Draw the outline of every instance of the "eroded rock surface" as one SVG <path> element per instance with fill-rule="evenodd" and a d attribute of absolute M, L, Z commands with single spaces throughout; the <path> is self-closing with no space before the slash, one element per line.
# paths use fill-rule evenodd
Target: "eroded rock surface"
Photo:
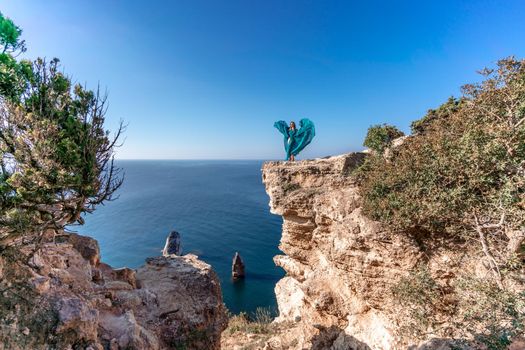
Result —
<path fill-rule="evenodd" d="M 243 261 L 239 253 L 237 252 L 236 252 L 232 261 L 232 278 L 235 279 L 244 278 L 245 276 L 245 266 Z"/>
<path fill-rule="evenodd" d="M 171 231 L 166 240 L 165 246 L 162 252 L 163 256 L 168 256 L 173 254 L 176 255 L 180 255 L 182 254 L 181 243 L 181 239 L 180 234 L 176 231 Z"/>
<path fill-rule="evenodd" d="M 179 256 L 172 255 L 147 259 L 145 265 L 135 271 L 129 268 L 115 269 L 101 262 L 98 245 L 94 239 L 74 234 L 60 233 L 54 242 L 43 243 L 37 250 L 34 246 L 10 248 L 0 255 L 1 278 L 0 283 L 0 349 L 93 349 L 220 349 L 220 335 L 226 326 L 226 312 L 224 307 L 218 278 L 209 266 L 193 255 Z"/>
<path fill-rule="evenodd" d="M 266 162 L 263 167 L 263 181 L 270 198 L 271 211 L 284 217 L 280 249 L 285 253 L 274 258 L 275 263 L 286 271 L 287 275 L 277 283 L 275 288 L 279 310 L 278 322 L 291 322 L 295 324 L 293 337 L 297 343 L 290 349 L 396 349 L 396 340 L 389 312 L 389 286 L 401 275 L 414 268 L 423 255 L 416 243 L 407 238 L 395 237 L 384 232 L 380 225 L 364 216 L 361 211 L 358 187 L 350 174 L 363 160 L 366 155 L 360 152 L 335 157 L 295 162 Z"/>

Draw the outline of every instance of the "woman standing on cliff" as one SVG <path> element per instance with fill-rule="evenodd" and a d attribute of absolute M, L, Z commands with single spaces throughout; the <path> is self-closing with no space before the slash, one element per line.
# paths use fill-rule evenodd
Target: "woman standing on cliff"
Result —
<path fill-rule="evenodd" d="M 286 160 L 294 161 L 296 155 L 300 152 L 311 142 L 315 135 L 315 127 L 312 121 L 305 118 L 300 120 L 300 129 L 296 130 L 295 122 L 291 121 L 289 127 L 286 122 L 282 120 L 274 123 L 274 127 L 278 129 L 284 136 L 284 145 L 286 153 Z"/>

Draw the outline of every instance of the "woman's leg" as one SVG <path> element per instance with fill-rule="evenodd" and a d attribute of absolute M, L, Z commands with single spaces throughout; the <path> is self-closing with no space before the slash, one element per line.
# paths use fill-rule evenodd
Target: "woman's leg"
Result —
<path fill-rule="evenodd" d="M 292 153 L 290 156 L 290 160 L 293 161 L 295 161 L 295 157 Z"/>

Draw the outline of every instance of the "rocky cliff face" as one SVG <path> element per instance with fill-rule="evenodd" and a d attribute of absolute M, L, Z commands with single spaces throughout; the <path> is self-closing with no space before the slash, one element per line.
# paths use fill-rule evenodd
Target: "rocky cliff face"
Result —
<path fill-rule="evenodd" d="M 278 339 L 280 347 L 294 349 L 389 349 L 402 348 L 394 330 L 395 318 L 390 288 L 393 282 L 413 269 L 424 255 L 415 241 L 387 234 L 379 224 L 368 219 L 361 212 L 359 191 L 350 173 L 360 164 L 365 157 L 364 153 L 354 153 L 330 158 L 292 162 L 268 162 L 263 167 L 263 181 L 270 198 L 271 212 L 283 216 L 283 226 L 280 248 L 284 254 L 274 257 L 275 263 L 286 271 L 286 276 L 278 282 L 275 289 L 280 313 L 277 321 L 291 322 L 295 325 Z M 447 262 L 446 253 L 437 252 L 431 259 Z"/>
<path fill-rule="evenodd" d="M 89 237 L 63 233 L 51 233 L 55 242 L 42 243 L 37 247 L 32 245 L 4 250 L 0 256 L 0 349 L 90 349 L 218 349 L 220 345 L 220 335 L 226 326 L 227 321 L 218 278 L 209 266 L 193 255 L 179 256 L 171 255 L 147 259 L 146 264 L 137 270 L 125 268 L 115 269 L 101 262 L 97 242 Z"/>

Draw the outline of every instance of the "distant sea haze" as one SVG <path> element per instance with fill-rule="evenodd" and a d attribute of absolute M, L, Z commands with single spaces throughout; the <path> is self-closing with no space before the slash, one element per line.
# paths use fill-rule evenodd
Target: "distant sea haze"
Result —
<path fill-rule="evenodd" d="M 212 266 L 219 276 L 226 306 L 235 314 L 241 311 L 254 312 L 257 307 L 269 307 L 276 310 L 274 285 L 285 273 L 272 262 L 273 255 L 280 254 L 277 247 L 280 237 L 282 218 L 269 213 L 268 199 L 261 181 L 261 160 L 118 160 L 117 165 L 125 171 L 125 181 L 118 193 L 120 197 L 116 200 L 98 208 L 95 213 L 86 216 L 86 225 L 72 228 L 80 233 L 94 237 L 99 241 L 103 261 L 115 267 L 126 266 L 136 268 L 144 263 L 145 258 L 159 255 L 170 230 L 176 230 L 181 233 L 183 254 L 193 253 Z M 246 279 L 236 282 L 231 281 L 231 262 L 236 251 L 239 251 L 246 265 Z"/>

